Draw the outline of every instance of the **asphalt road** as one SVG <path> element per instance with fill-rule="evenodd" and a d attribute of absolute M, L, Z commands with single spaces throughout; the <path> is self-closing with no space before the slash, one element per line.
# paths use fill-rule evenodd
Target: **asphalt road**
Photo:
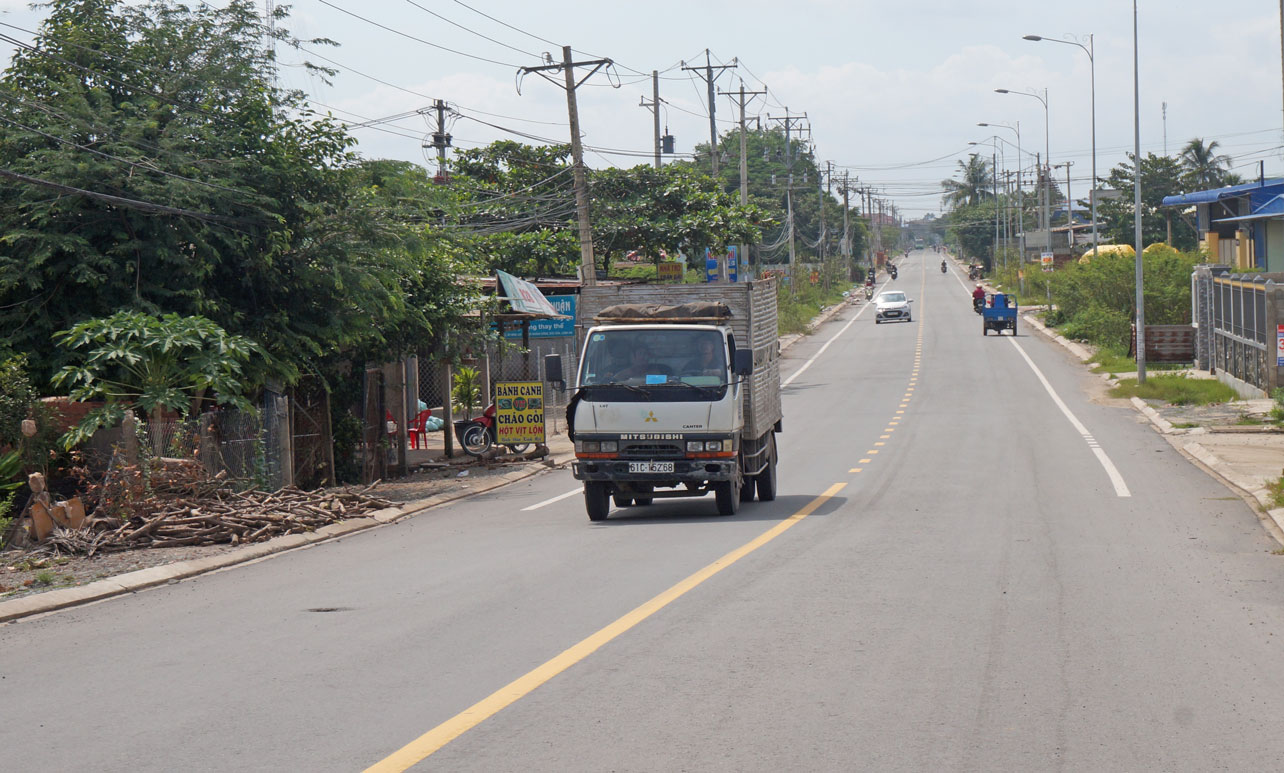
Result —
<path fill-rule="evenodd" d="M 0 627 L 1 768 L 15 771 L 380 770 L 504 771 L 981 770 L 1276 770 L 1284 768 L 1284 738 L 1275 723 L 1284 712 L 1284 561 L 1243 502 L 1186 461 L 1126 407 L 1090 397 L 1098 382 L 1054 345 L 1031 335 L 983 337 L 962 282 L 924 251 L 906 260 L 895 285 L 915 298 L 913 323 L 874 325 L 870 312 L 852 309 L 789 352 L 777 502 L 745 505 L 736 517 L 716 517 L 712 499 L 663 501 L 590 524 L 578 495 L 534 507 L 576 488 L 567 471 L 549 473 L 395 525 L 138 594 Z"/>

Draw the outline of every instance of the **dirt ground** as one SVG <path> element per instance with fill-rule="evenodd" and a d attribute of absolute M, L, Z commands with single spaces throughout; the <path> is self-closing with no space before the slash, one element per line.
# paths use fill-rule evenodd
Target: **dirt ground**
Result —
<path fill-rule="evenodd" d="M 226 545 L 139 549 L 86 556 L 56 555 L 43 548 L 0 551 L 0 601 L 60 588 L 82 585 L 128 572 L 176 562 L 198 559 L 233 551 L 239 547 Z M 467 490 L 477 486 L 476 482 L 539 462 L 480 463 L 472 460 L 458 460 L 447 467 L 425 469 L 399 480 L 381 483 L 370 491 L 372 495 L 397 502 L 410 502 L 451 490 Z"/>

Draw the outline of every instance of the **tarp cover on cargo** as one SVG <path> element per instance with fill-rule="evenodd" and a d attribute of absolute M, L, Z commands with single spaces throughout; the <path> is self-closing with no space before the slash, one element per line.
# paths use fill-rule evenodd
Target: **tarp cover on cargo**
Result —
<path fill-rule="evenodd" d="M 644 304 L 618 304 L 609 306 L 601 310 L 596 317 L 600 320 L 651 319 L 660 321 L 669 320 L 704 319 L 726 319 L 732 317 L 732 311 L 727 304 L 720 302 L 694 302 L 678 305 Z"/>

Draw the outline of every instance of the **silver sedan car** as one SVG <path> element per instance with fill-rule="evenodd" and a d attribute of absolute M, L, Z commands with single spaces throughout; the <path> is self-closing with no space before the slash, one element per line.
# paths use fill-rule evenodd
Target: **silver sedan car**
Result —
<path fill-rule="evenodd" d="M 876 296 L 874 300 L 875 308 L 875 320 L 877 325 L 885 321 L 902 321 L 909 322 L 913 320 L 909 304 L 913 302 L 901 291 L 884 291 Z"/>

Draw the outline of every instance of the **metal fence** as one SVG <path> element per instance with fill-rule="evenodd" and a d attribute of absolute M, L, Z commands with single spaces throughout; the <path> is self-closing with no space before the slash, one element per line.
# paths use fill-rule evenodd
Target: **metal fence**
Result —
<path fill-rule="evenodd" d="M 1197 324 L 1196 353 L 1200 367 L 1222 372 L 1267 394 L 1281 384 L 1279 361 L 1275 351 L 1280 341 L 1279 323 L 1284 320 L 1284 275 L 1266 274 L 1235 274 L 1225 265 L 1197 266 L 1192 287 L 1193 318 Z"/>

